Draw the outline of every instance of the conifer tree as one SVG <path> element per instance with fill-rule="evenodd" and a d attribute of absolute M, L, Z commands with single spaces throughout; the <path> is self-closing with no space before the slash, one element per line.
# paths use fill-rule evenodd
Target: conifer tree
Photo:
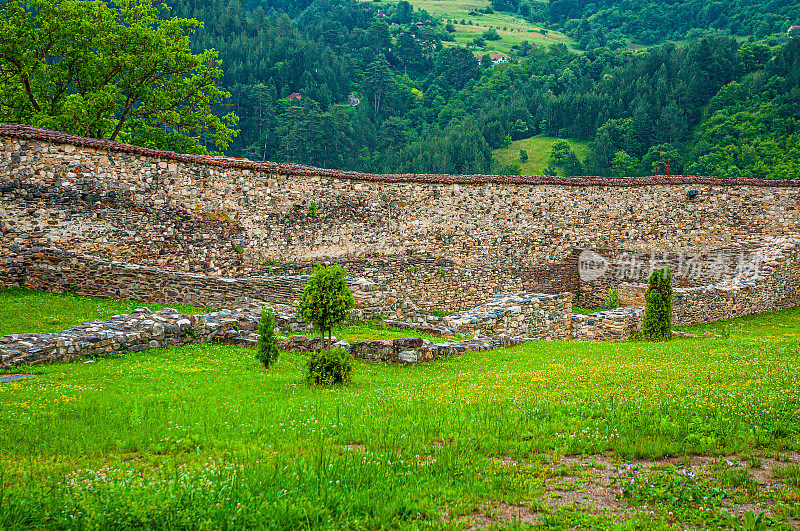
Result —
<path fill-rule="evenodd" d="M 256 354 L 257 359 L 267 368 L 277 360 L 279 352 L 277 347 L 275 333 L 275 320 L 273 312 L 266 308 L 262 310 L 258 328 L 259 336 Z"/>
<path fill-rule="evenodd" d="M 665 341 L 671 339 L 673 289 L 672 288 L 672 277 L 668 265 L 652 272 L 648 281 L 648 287 L 645 293 L 646 304 L 643 319 L 643 334 L 646 339 L 654 341 Z"/>

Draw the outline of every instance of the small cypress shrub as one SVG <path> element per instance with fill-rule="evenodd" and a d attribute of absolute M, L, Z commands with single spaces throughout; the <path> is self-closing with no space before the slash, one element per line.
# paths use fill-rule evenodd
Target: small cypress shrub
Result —
<path fill-rule="evenodd" d="M 277 360 L 279 352 L 277 347 L 275 333 L 275 319 L 272 311 L 266 308 L 262 310 L 259 322 L 258 331 L 260 336 L 257 343 L 256 352 L 256 358 L 267 368 Z"/>
<path fill-rule="evenodd" d="M 617 308 L 621 305 L 621 301 L 619 295 L 618 289 L 612 286 L 610 287 L 607 295 L 604 300 L 604 305 L 606 309 L 613 309 Z"/>
<path fill-rule="evenodd" d="M 318 352 L 313 352 L 309 354 L 306 364 L 306 381 L 316 385 L 330 385 L 350 382 L 354 363 L 354 358 L 350 353 L 341 348 L 336 348 L 329 350 L 322 350 Z"/>
<path fill-rule="evenodd" d="M 644 338 L 653 341 L 665 341 L 671 339 L 673 289 L 672 288 L 672 278 L 668 265 L 661 269 L 653 271 L 648 280 L 648 287 L 645 293 L 646 302 L 642 325 L 642 331 Z"/>

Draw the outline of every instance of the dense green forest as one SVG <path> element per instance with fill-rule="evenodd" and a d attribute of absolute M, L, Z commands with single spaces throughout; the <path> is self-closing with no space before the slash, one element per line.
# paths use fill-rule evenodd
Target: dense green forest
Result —
<path fill-rule="evenodd" d="M 577 52 L 563 46 L 518 46 L 507 65 L 479 64 L 469 49 L 448 45 L 448 26 L 403 1 L 385 10 L 354 0 L 319 0 L 303 3 L 221 1 L 173 0 L 173 13 L 205 22 L 192 40 L 196 51 L 216 48 L 222 61 L 224 88 L 232 93 L 231 108 L 240 118 L 240 133 L 228 151 L 228 155 L 378 172 L 516 173 L 516 166 L 493 162 L 492 151 L 519 139 L 539 135 L 591 141 L 590 153 L 583 161 L 569 151 L 552 155 L 551 173 L 639 175 L 665 171 L 668 160 L 672 173 L 691 172 L 729 176 L 798 177 L 797 166 L 788 154 L 797 149 L 799 39 L 783 38 L 776 46 L 712 34 L 679 44 L 667 43 L 636 52 L 599 47 Z M 548 17 L 577 10 L 554 1 L 548 5 Z M 735 20 L 750 19 L 755 3 L 739 6 Z M 782 17 L 768 31 L 782 27 L 791 10 L 781 8 Z M 602 2 L 581 8 L 596 9 Z M 755 31 L 751 23 L 743 31 Z"/>
<path fill-rule="evenodd" d="M 141 12 L 169 21 L 170 27 L 144 31 L 152 59 L 115 63 L 114 51 L 145 38 L 120 36 L 143 26 L 122 20 L 95 63 L 112 74 L 135 72 L 111 86 L 95 75 L 93 89 L 80 91 L 88 75 L 66 66 L 90 64 L 82 58 L 93 48 L 97 32 L 82 29 L 80 54 L 69 42 L 53 47 L 44 22 L 27 27 L 26 3 L 7 0 L 5 11 L 18 19 L 0 23 L 4 51 L 17 52 L 19 39 L 29 39 L 32 54 L 0 54 L 0 67 L 9 74 L 0 80 L 0 115 L 75 132 L 187 152 L 224 151 L 226 155 L 374 172 L 517 173 L 530 155 L 520 148 L 518 164 L 509 158 L 509 149 L 524 139 L 543 138 L 525 145 L 552 145 L 546 174 L 643 175 L 667 171 L 727 176 L 799 177 L 800 143 L 800 28 L 789 30 L 789 23 L 800 22 L 799 5 L 741 0 L 729 3 L 657 0 L 556 0 L 528 3 L 524 0 L 496 0 L 484 10 L 508 10 L 574 36 L 579 49 L 521 41 L 497 65 L 470 46 L 455 45 L 452 22 L 439 19 L 403 0 L 395 3 L 346 0 L 168 0 L 170 11 L 133 7 L 127 13 L 131 22 Z M 185 64 L 180 71 L 165 70 L 172 88 L 167 99 L 161 91 L 132 94 L 129 86 L 160 86 L 146 66 L 159 58 L 160 38 L 168 30 L 181 37 L 174 48 Z M 69 9 L 87 11 L 87 23 L 102 26 L 111 15 L 103 2 L 69 3 Z M 113 99 L 132 119 L 125 123 L 109 115 Z M 52 120 L 36 99 L 52 101 Z M 35 0 L 40 9 L 60 5 L 54 0 Z M 631 42 L 657 43 L 647 48 L 631 47 Z M 190 93 L 182 80 L 196 80 Z M 55 13 L 51 21 L 73 20 Z M 48 80 L 58 80 L 58 88 L 47 87 Z M 188 111 L 199 106 L 214 113 Z M 33 92 L 29 82 L 38 71 Z M 493 27 L 483 35 L 491 41 Z M 22 64 L 35 55 L 30 68 Z"/>
<path fill-rule="evenodd" d="M 800 19 L 800 3 L 782 0 L 590 0 L 550 0 L 546 3 L 529 0 L 491 0 L 492 8 L 501 11 L 518 12 L 530 20 L 564 32 L 575 39 L 581 49 L 601 47 L 606 45 L 619 46 L 626 38 L 645 45 L 652 45 L 666 40 L 681 41 L 715 33 L 763 38 L 785 31 Z"/>

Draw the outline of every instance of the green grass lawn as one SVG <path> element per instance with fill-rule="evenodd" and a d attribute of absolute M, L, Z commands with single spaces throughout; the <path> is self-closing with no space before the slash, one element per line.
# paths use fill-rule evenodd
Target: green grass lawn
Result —
<path fill-rule="evenodd" d="M 420 337 L 435 342 L 442 342 L 447 340 L 441 336 L 423 333 L 413 330 L 390 326 L 380 322 L 351 322 L 345 326 L 338 328 L 333 331 L 333 335 L 338 339 L 343 339 L 351 343 L 362 341 L 380 339 L 393 339 L 415 337 Z M 315 337 L 319 336 L 319 332 L 305 332 L 301 334 L 307 337 Z M 456 340 L 462 337 L 454 337 Z"/>
<path fill-rule="evenodd" d="M 184 313 L 195 314 L 213 311 L 209 308 L 201 308 L 185 305 L 166 305 L 143 303 L 136 301 L 80 296 L 68 294 L 40 292 L 28 289 L 0 287 L 0 336 L 18 333 L 48 333 L 60 331 L 82 323 L 97 320 L 104 320 L 116 314 L 129 313 L 137 307 L 147 307 L 154 310 L 170 307 Z"/>
<path fill-rule="evenodd" d="M 504 164 L 515 164 L 519 166 L 522 175 L 542 175 L 548 166 L 552 147 L 554 143 L 561 139 L 542 136 L 536 136 L 512 142 L 510 146 L 494 150 L 494 158 Z M 588 143 L 569 139 L 562 139 L 567 141 L 579 159 L 583 161 L 589 153 Z M 520 149 L 525 149 L 529 157 L 526 163 L 521 163 L 519 155 Z"/>
<path fill-rule="evenodd" d="M 572 311 L 573 314 L 577 314 L 588 315 L 598 312 L 605 311 L 605 308 L 584 308 L 573 306 Z"/>
<path fill-rule="evenodd" d="M 645 528 L 730 527 L 738 512 L 763 511 L 773 522 L 796 526 L 800 517 L 800 351 L 795 333 L 800 325 L 800 309 L 732 321 L 730 338 L 676 340 L 668 343 L 537 342 L 489 352 L 470 353 L 417 366 L 357 362 L 352 385 L 327 389 L 308 386 L 301 377 L 305 355 L 282 353 L 277 365 L 265 372 L 249 349 L 204 344 L 31 369 L 37 377 L 0 385 L 0 528 L 221 527 L 463 529 L 473 526 L 520 527 L 525 521 L 550 527 Z"/>

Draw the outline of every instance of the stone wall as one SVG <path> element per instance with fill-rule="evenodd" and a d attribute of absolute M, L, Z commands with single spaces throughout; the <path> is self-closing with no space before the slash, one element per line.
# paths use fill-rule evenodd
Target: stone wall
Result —
<path fill-rule="evenodd" d="M 203 315 L 182 314 L 173 309 L 165 309 L 154 312 L 146 308 L 137 308 L 130 314 L 117 315 L 105 321 L 88 322 L 60 332 L 43 334 L 15 334 L 0 337 L 0 370 L 11 369 L 24 364 L 40 364 L 71 361 L 105 356 L 128 351 L 137 352 L 198 342 L 214 342 L 254 347 L 259 337 L 256 332 L 260 315 L 260 304 L 252 307 L 218 311 Z M 357 358 L 369 361 L 415 364 L 467 352 L 488 350 L 520 344 L 521 339 L 504 336 L 495 336 L 442 342 L 432 342 L 418 337 L 358 342 L 352 345 L 345 341 L 334 340 L 335 346 L 347 349 Z M 278 342 L 278 348 L 287 351 L 320 351 L 323 347 L 322 339 L 297 335 Z M 298 329 L 292 317 L 277 312 L 276 324 L 282 332 L 289 333 Z"/>
<path fill-rule="evenodd" d="M 639 290 L 630 286 L 646 283 L 652 271 L 669 265 L 673 278 L 673 287 L 684 288 L 706 286 L 746 272 L 748 268 L 755 266 L 761 261 L 762 248 L 771 246 L 771 238 L 762 238 L 752 238 L 720 248 L 702 252 L 681 251 L 676 253 L 661 252 L 637 253 L 623 249 L 585 249 L 578 254 L 578 296 L 577 305 L 584 308 L 601 308 L 611 286 L 618 288 L 624 306 L 634 306 L 640 299 Z"/>
<path fill-rule="evenodd" d="M 387 316 L 422 324 L 443 325 L 443 319 L 429 314 L 430 310 L 457 311 L 480 303 L 496 293 L 543 292 L 575 292 L 579 306 L 597 307 L 608 288 L 605 280 L 582 282 L 576 276 L 576 249 L 625 249 L 636 259 L 611 261 L 612 272 L 633 268 L 639 275 L 621 279 L 625 302 L 638 303 L 651 252 L 672 264 L 688 252 L 710 267 L 719 256 L 736 252 L 738 242 L 800 232 L 800 181 L 671 176 L 620 179 L 589 177 L 561 178 L 504 176 L 378 175 L 162 152 L 15 125 L 0 124 L 0 282 L 15 283 L 24 272 L 34 286 L 140 298 L 220 305 L 234 298 L 273 293 L 284 302 L 298 292 L 300 280 L 289 280 L 316 261 L 341 261 L 355 273 L 378 281 L 382 301 L 369 304 Z M 787 262 L 782 277 L 769 287 L 786 293 L 768 293 L 758 286 L 701 288 L 710 278 L 676 274 L 676 285 L 688 290 L 677 303 L 681 320 L 733 317 L 732 311 L 768 311 L 797 303 L 794 266 Z M 74 250 L 72 258 L 55 259 L 54 251 L 20 265 L 19 254 L 34 247 Z M 93 269 L 74 262 L 81 253 L 109 259 Z M 53 259 L 74 263 L 64 268 L 53 263 Z M 733 301 L 735 295 L 755 302 Z M 309 214 L 312 201 L 319 215 Z"/>
<path fill-rule="evenodd" d="M 157 268 L 115 261 L 83 254 L 51 248 L 26 248 L 11 254 L 9 258 L 15 265 L 13 270 L 27 287 L 47 291 L 67 292 L 83 295 L 120 298 L 152 303 L 177 303 L 220 308 L 240 301 L 255 300 L 292 306 L 299 296 L 309 276 L 284 276 L 228 278 L 162 270 Z M 387 312 L 389 303 L 387 290 L 366 279 L 349 277 L 348 284 L 355 297 L 355 307 L 368 316 Z"/>
<path fill-rule="evenodd" d="M 275 264 L 409 255 L 452 262 L 452 279 L 435 280 L 439 265 L 419 267 L 423 280 L 415 279 L 413 290 L 401 291 L 404 279 L 395 268 L 384 271 L 399 297 L 429 309 L 460 310 L 495 291 L 561 291 L 570 281 L 553 275 L 538 284 L 534 273 L 571 260 L 575 248 L 623 248 L 635 252 L 703 252 L 754 236 L 800 232 L 799 182 L 795 180 L 721 179 L 679 176 L 626 179 L 493 176 L 374 175 L 304 167 L 175 154 L 18 126 L 0 124 L 0 228 L 3 250 L 18 240 L 26 244 L 46 245 L 172 270 L 230 277 L 251 275 Z M 309 215 L 310 203 L 317 203 L 318 217 Z M 465 293 L 467 304 L 452 293 Z M 691 189 L 700 192 L 691 200 L 688 193 Z M 497 286 L 483 287 L 491 277 Z"/>
<path fill-rule="evenodd" d="M 620 308 L 592 313 L 588 315 L 576 314 L 571 314 L 571 334 L 573 339 L 584 341 L 603 340 L 618 341 L 627 339 L 641 330 L 641 322 L 643 311 L 642 307 L 636 308 Z"/>
<path fill-rule="evenodd" d="M 530 293 L 516 293 L 514 294 L 497 294 L 490 300 L 467 311 L 453 314 L 444 318 L 444 322 L 453 329 L 461 333 L 487 335 L 503 334 L 508 336 L 554 340 L 561 340 L 571 338 L 572 293 L 549 295 Z"/>
<path fill-rule="evenodd" d="M 722 280 L 708 285 L 674 289 L 673 308 L 673 325 L 679 326 L 713 322 L 742 316 L 781 310 L 800 305 L 800 235 L 760 239 L 757 248 L 754 242 L 744 242 L 741 247 L 753 251 L 748 266 Z M 581 340 L 610 339 L 618 340 L 627 338 L 641 330 L 641 317 L 644 311 L 643 305 L 598 312 L 588 315 L 572 315 L 572 337 Z M 623 283 L 620 287 L 621 298 L 643 304 L 646 284 Z"/>
<path fill-rule="evenodd" d="M 463 267 L 451 260 L 421 256 L 409 256 L 393 257 L 383 256 L 338 260 L 351 276 L 367 278 L 379 284 L 387 286 L 392 296 L 406 300 L 416 308 L 427 312 L 439 310 L 449 312 L 471 308 L 486 301 L 497 293 L 518 292 L 524 291 L 548 294 L 576 292 L 578 288 L 577 255 L 573 253 L 567 260 L 542 266 L 505 268 L 500 266 L 479 268 Z M 278 265 L 261 270 L 260 275 L 301 275 L 311 273 L 314 264 L 304 263 Z"/>
<path fill-rule="evenodd" d="M 203 341 L 225 341 L 230 337 L 244 338 L 245 344 L 255 344 L 250 332 L 256 330 L 260 311 L 249 309 L 225 310 L 204 315 L 182 315 L 172 308 L 153 312 L 146 308 L 139 308 L 129 315 L 117 315 L 106 321 L 87 322 L 64 331 L 48 334 L 15 334 L 0 337 L 0 368 L 12 368 L 22 364 L 35 364 L 71 361 L 77 359 L 107 355 L 117 352 L 146 350 Z"/>
<path fill-rule="evenodd" d="M 785 309 L 800 305 L 800 236 L 768 239 L 758 251 L 759 258 L 758 268 L 746 271 L 710 285 L 676 290 L 673 305 L 673 324 L 680 325 L 706 323 L 742 316 Z"/>

